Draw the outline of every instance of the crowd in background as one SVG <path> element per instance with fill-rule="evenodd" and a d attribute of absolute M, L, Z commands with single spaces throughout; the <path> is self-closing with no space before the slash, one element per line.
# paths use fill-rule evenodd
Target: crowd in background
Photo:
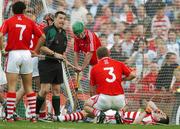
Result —
<path fill-rule="evenodd" d="M 99 36 L 103 46 L 105 46 L 111 51 L 111 57 L 127 64 L 136 71 L 137 78 L 131 82 L 127 82 L 123 84 L 126 90 L 129 92 L 148 91 L 147 92 L 156 90 L 171 91 L 175 92 L 180 86 L 180 81 L 179 77 L 180 73 L 180 67 L 177 67 L 180 63 L 180 0 L 110 0 L 46 0 L 48 13 L 54 13 L 58 10 L 66 12 L 68 16 L 64 27 L 68 34 L 69 47 L 73 45 L 71 26 L 75 21 L 81 21 L 85 24 L 86 28 L 94 32 Z M 34 14 L 37 23 L 41 23 L 45 14 L 47 13 L 41 0 L 24 0 L 28 6 L 28 10 Z M 4 20 L 11 16 L 11 5 L 15 0 L 4 0 Z"/>

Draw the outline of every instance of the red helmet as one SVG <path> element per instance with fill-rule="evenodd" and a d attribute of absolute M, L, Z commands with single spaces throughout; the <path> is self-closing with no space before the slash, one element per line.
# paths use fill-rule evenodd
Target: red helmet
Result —
<path fill-rule="evenodd" d="M 54 21 L 54 15 L 51 13 L 49 13 L 44 16 L 43 20 L 48 21 L 49 20 Z"/>

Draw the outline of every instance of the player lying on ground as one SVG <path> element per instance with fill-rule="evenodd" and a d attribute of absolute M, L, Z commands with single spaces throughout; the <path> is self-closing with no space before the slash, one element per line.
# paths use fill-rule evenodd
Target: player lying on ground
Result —
<path fill-rule="evenodd" d="M 159 124 L 169 124 L 169 117 L 161 110 L 156 106 L 154 102 L 150 101 L 146 103 L 148 104 L 143 112 L 138 111 L 136 112 L 126 111 L 123 109 L 119 111 L 120 116 L 118 118 L 120 119 L 117 119 L 117 112 L 112 110 L 109 110 L 105 112 L 106 116 L 103 122 L 104 123 L 109 123 L 134 124 L 154 124 L 152 125 Z M 86 109 L 86 105 L 85 108 L 85 109 L 79 112 L 73 113 L 71 114 L 61 115 L 55 118 L 55 120 L 63 122 L 68 121 L 75 121 L 82 120 L 85 118 L 90 116 L 90 115 Z"/>

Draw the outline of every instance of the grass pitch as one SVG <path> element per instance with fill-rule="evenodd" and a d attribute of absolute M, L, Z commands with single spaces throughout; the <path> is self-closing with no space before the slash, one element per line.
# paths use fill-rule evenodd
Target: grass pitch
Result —
<path fill-rule="evenodd" d="M 26 121 L 20 121 L 12 123 L 4 122 L 0 121 L 0 129 L 180 129 L 180 126 L 176 125 L 125 125 L 107 124 L 101 124 L 85 123 L 67 122 L 61 122 L 63 123 L 57 122 L 47 123 L 41 122 L 33 123 Z"/>

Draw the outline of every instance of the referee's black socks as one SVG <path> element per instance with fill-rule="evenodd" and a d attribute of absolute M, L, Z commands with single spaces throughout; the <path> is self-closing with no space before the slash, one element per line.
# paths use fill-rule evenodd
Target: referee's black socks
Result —
<path fill-rule="evenodd" d="M 37 97 L 36 104 L 36 114 L 39 114 L 41 108 L 45 100 L 45 98 L 38 95 Z"/>
<path fill-rule="evenodd" d="M 52 103 L 54 110 L 56 116 L 60 115 L 60 96 L 52 96 Z"/>

